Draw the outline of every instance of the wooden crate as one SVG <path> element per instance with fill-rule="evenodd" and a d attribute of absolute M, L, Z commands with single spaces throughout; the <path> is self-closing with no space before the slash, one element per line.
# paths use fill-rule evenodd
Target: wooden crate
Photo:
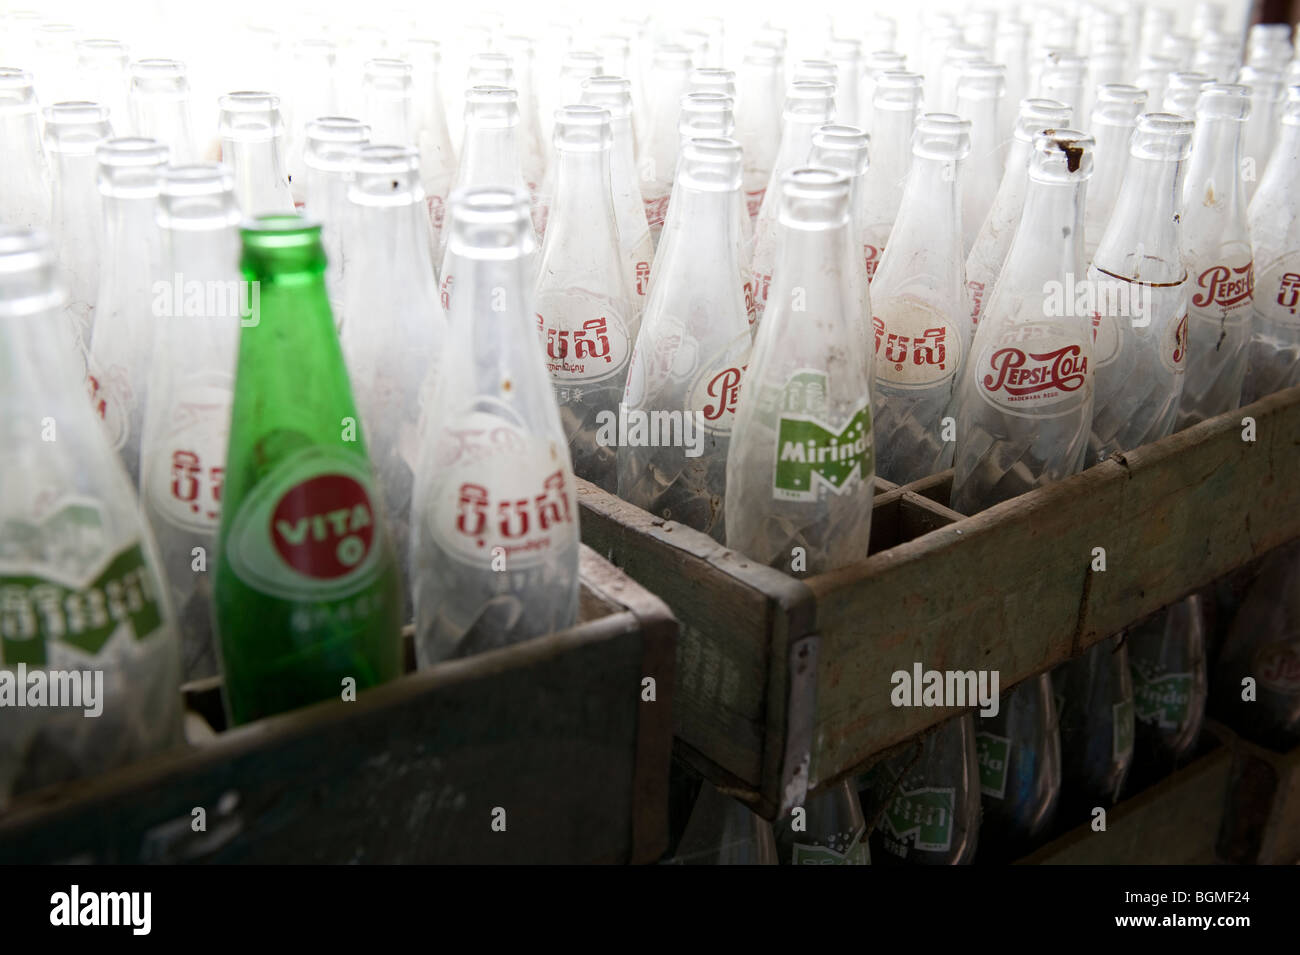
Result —
<path fill-rule="evenodd" d="M 1241 864 L 1300 864 L 1300 746 L 1285 753 L 1278 753 L 1244 739 L 1220 724 L 1212 723 L 1213 731 L 1224 740 L 1231 757 L 1226 804 L 1218 833 L 1217 854 L 1220 861 Z"/>
<path fill-rule="evenodd" d="M 891 674 L 920 662 L 928 669 L 997 669 L 1002 689 L 1079 654 L 1093 644 L 1300 534 L 1300 390 L 1299 386 L 1099 464 L 1088 471 L 962 519 L 942 505 L 947 475 L 878 493 L 870 556 L 850 568 L 804 579 L 759 565 L 689 529 L 653 516 L 587 484 L 580 489 L 584 541 L 665 599 L 683 625 L 674 720 L 679 752 L 710 779 L 772 819 L 816 789 L 861 769 L 885 749 L 957 713 L 953 708 L 895 708 L 890 704 Z M 1092 570 L 1097 547 L 1105 548 L 1105 571 Z M 1245 417 L 1253 419 L 1255 441 L 1242 440 Z"/>
<path fill-rule="evenodd" d="M 1090 865 L 1214 864 L 1215 844 L 1224 807 L 1231 753 L 1225 746 L 1219 746 L 1149 788 L 1107 810 L 1105 832 L 1094 831 L 1087 822 L 1054 839 L 1017 863 L 1023 865 Z"/>
<path fill-rule="evenodd" d="M 27 794 L 0 817 L 0 863 L 77 861 L 96 862 L 650 862 L 665 850 L 676 624 L 665 604 L 583 547 L 581 624 L 560 633 L 415 673 L 361 694 L 356 703 L 323 703 L 216 734 L 205 744 L 105 775 Z M 212 686 L 191 693 L 194 708 L 212 713 L 216 697 Z M 206 810 L 207 832 L 191 831 L 193 808 Z M 656 681 L 656 701 L 642 702 L 642 680 Z M 506 831 L 492 830 L 494 808 L 505 808 Z"/>

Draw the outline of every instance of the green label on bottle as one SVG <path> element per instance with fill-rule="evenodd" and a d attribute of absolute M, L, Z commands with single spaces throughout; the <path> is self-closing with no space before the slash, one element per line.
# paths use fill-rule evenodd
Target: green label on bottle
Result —
<path fill-rule="evenodd" d="M 1134 743 L 1135 725 L 1135 712 L 1134 701 L 1130 698 L 1118 702 L 1113 705 L 1113 757 L 1118 760 L 1126 758 L 1132 751 Z"/>
<path fill-rule="evenodd" d="M 901 841 L 914 836 L 914 846 L 917 850 L 946 852 L 951 846 L 951 831 L 954 801 L 954 789 L 927 787 L 898 794 L 881 818 L 880 825 Z"/>
<path fill-rule="evenodd" d="M 781 500 L 809 501 L 816 500 L 821 484 L 838 494 L 851 487 L 855 476 L 861 478 L 871 461 L 871 429 L 868 401 L 864 400 L 842 428 L 837 429 L 825 421 L 826 374 L 802 370 L 791 376 L 785 387 L 777 429 L 776 462 L 774 478 L 774 497 Z"/>
<path fill-rule="evenodd" d="M 162 625 L 163 619 L 150 570 L 139 542 L 120 550 L 96 576 L 81 586 L 73 586 L 39 575 L 0 574 L 0 664 L 44 665 L 47 661 L 47 645 L 56 642 L 70 646 L 96 656 L 121 625 L 128 625 L 137 640 L 149 636 Z"/>
<path fill-rule="evenodd" d="M 866 842 L 855 840 L 845 854 L 827 846 L 793 843 L 792 864 L 797 865 L 870 865 L 869 851 Z M 861 836 L 858 832 L 854 837 Z"/>
<path fill-rule="evenodd" d="M 1179 727 L 1185 722 L 1190 704 L 1193 681 L 1192 673 L 1171 673 L 1149 678 L 1135 665 L 1132 670 L 1136 719 L 1146 723 L 1152 723 L 1160 727 L 1171 729 Z"/>
<path fill-rule="evenodd" d="M 1009 738 L 989 733 L 979 732 L 976 737 L 976 744 L 982 794 L 993 798 L 1004 799 L 1005 791 L 1009 758 L 1011 747 Z"/>

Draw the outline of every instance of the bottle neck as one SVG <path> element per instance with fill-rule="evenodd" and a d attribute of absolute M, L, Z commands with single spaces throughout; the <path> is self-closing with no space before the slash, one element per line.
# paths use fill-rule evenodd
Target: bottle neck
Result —
<path fill-rule="evenodd" d="M 1188 164 L 1186 186 L 1191 191 L 1189 195 L 1198 201 L 1188 201 L 1189 218 L 1200 200 L 1209 200 L 1206 204 L 1218 206 L 1230 215 L 1241 208 L 1243 199 L 1239 166 L 1242 132 L 1245 124 L 1241 121 L 1209 117 L 1199 119 L 1196 123 Z M 1207 193 L 1212 187 L 1213 195 Z"/>
<path fill-rule="evenodd" d="M 458 181 L 459 187 L 492 186 L 518 188 L 522 189 L 524 185 L 520 166 L 516 125 L 504 127 L 474 127 L 468 130 L 462 151 Z"/>
<path fill-rule="evenodd" d="M 613 257 L 618 247 L 618 236 L 613 211 L 609 169 L 609 150 L 572 150 L 560 149 L 555 176 L 555 189 L 544 239 L 542 270 L 547 268 L 547 262 L 561 247 L 580 244 L 585 248 L 603 250 L 605 259 Z M 587 254 L 585 258 L 587 267 L 596 270 L 606 263 Z M 580 264 L 570 260 L 569 266 Z"/>
<path fill-rule="evenodd" d="M 1089 205 L 1095 204 L 1099 210 L 1109 210 L 1120 190 L 1129 155 L 1129 146 L 1134 127 L 1130 125 L 1119 125 L 1107 123 L 1095 123 L 1094 130 L 1096 145 L 1094 152 L 1094 172 L 1089 184 Z M 1099 224 L 1105 228 L 1105 221 Z"/>
<path fill-rule="evenodd" d="M 103 222 L 103 236 L 101 274 L 104 281 L 109 284 L 122 280 L 151 282 L 159 257 L 159 231 L 155 219 L 156 197 L 138 197 L 102 196 Z"/>
<path fill-rule="evenodd" d="M 785 116 L 782 125 L 781 145 L 773 171 L 773 181 L 777 182 L 784 173 L 805 164 L 812 144 L 812 137 L 815 131 L 830 120 L 800 114 L 795 116 Z"/>
<path fill-rule="evenodd" d="M 167 281 L 226 281 L 238 278 L 238 265 L 240 253 L 240 239 L 238 227 L 232 225 L 207 229 L 164 229 L 162 233 L 166 255 L 163 275 Z"/>
<path fill-rule="evenodd" d="M 861 302 L 845 275 L 832 270 L 828 277 L 827 263 L 848 263 L 849 223 L 847 218 L 833 227 L 779 224 L 779 252 L 767 301 L 766 317 L 778 310 L 782 313 L 792 313 L 792 303 L 799 301 L 804 309 L 791 315 L 795 324 L 813 317 L 837 341 L 856 341 L 857 329 L 850 327 L 850 316 L 856 316 L 861 321 Z M 819 277 L 819 282 L 809 282 L 812 277 Z"/>
<path fill-rule="evenodd" d="M 895 223 L 890 235 L 885 256 L 874 281 L 887 287 L 892 283 L 895 265 L 909 274 L 921 274 L 944 279 L 947 291 L 959 297 L 962 284 L 960 270 L 956 267 L 963 259 L 959 170 L 958 162 L 914 156 Z"/>
<path fill-rule="evenodd" d="M 1013 288 L 1020 289 L 1030 302 L 1039 301 L 1046 292 L 1047 282 L 1060 282 L 1068 275 L 1073 275 L 1076 281 L 1084 280 L 1083 219 L 1084 184 L 1077 182 L 1039 182 L 1031 178 L 1028 183 L 1024 208 L 999 283 L 1011 281 Z"/>
<path fill-rule="evenodd" d="M 1178 212 L 1181 204 L 1182 163 L 1131 156 L 1110 217 L 1093 258 L 1095 266 L 1121 278 L 1160 283 L 1181 281 L 1184 273 L 1179 242 Z"/>
<path fill-rule="evenodd" d="M 426 206 L 422 199 L 415 203 L 391 206 L 350 203 L 349 265 L 347 287 L 361 301 L 348 303 L 349 314 L 357 314 L 356 308 L 391 301 L 420 288 L 421 300 L 432 300 L 436 293 L 430 262 L 429 232 Z"/>
<path fill-rule="evenodd" d="M 89 228 L 99 214 L 100 198 L 96 182 L 97 174 L 97 161 L 94 153 L 69 153 L 53 152 L 52 157 L 52 193 L 53 227 L 56 234 L 62 236 L 70 230 Z"/>
<path fill-rule="evenodd" d="M 1257 201 L 1262 208 L 1275 207 L 1295 208 L 1300 207 L 1300 139 L 1300 124 L 1281 123 L 1279 129 L 1278 139 L 1266 166 L 1255 196 L 1265 195 L 1265 200 L 1252 200 L 1252 207 Z"/>
<path fill-rule="evenodd" d="M 679 180 L 674 194 L 671 227 L 666 229 L 660 247 L 663 265 L 662 273 L 656 284 L 668 283 L 667 288 L 687 290 L 695 285 L 695 279 L 674 280 L 673 274 L 695 276 L 702 269 L 729 274 L 739 272 L 740 264 L 737 258 L 739 221 L 736 212 L 740 202 L 739 190 L 729 191 L 693 188 L 685 181 Z M 718 262 L 720 250 L 723 258 Z"/>
<path fill-rule="evenodd" d="M 226 139 L 223 143 L 222 159 L 234 171 L 236 192 L 240 207 L 245 215 L 252 216 L 281 212 L 292 212 L 296 208 L 289 189 L 281 137 L 266 140 L 246 141 Z"/>

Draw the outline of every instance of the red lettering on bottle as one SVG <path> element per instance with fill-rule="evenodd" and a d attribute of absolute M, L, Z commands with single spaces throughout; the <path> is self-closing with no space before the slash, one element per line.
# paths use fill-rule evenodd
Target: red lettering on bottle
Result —
<path fill-rule="evenodd" d="M 341 474 L 323 474 L 311 478 L 292 488 L 283 495 L 271 514 L 270 523 L 271 538 L 277 551 L 286 564 L 305 576 L 325 580 L 340 578 L 357 567 L 371 551 L 374 539 L 374 524 L 370 499 L 365 487 L 354 478 Z"/>
<path fill-rule="evenodd" d="M 1230 268 L 1224 265 L 1215 266 L 1207 269 L 1199 276 L 1197 285 L 1203 290 L 1196 293 L 1192 299 L 1192 305 L 1196 307 L 1205 307 L 1213 304 L 1226 308 L 1249 300 L 1254 288 L 1253 261 L 1239 268 Z"/>

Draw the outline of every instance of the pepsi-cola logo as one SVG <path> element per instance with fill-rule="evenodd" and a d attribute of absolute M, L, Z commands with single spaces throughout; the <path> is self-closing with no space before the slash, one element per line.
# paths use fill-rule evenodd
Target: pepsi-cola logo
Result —
<path fill-rule="evenodd" d="M 1275 692 L 1287 695 L 1295 695 L 1300 693 L 1300 642 L 1278 642 L 1266 645 L 1256 652 L 1254 663 L 1255 672 L 1260 686 Z"/>
<path fill-rule="evenodd" d="M 365 487 L 351 477 L 341 474 L 324 474 L 309 479 L 292 488 L 280 498 L 271 515 L 271 538 L 276 550 L 287 565 L 305 576 L 320 580 L 334 580 L 347 574 L 360 565 L 371 551 L 374 540 L 374 518 L 370 500 Z"/>
<path fill-rule="evenodd" d="M 1198 278 L 1197 283 L 1200 289 L 1193 297 L 1191 303 L 1194 307 L 1203 308 L 1213 305 L 1223 308 L 1229 308 L 1249 301 L 1254 287 L 1253 262 L 1248 262 L 1242 267 L 1230 267 L 1226 265 L 1217 265 L 1204 270 Z"/>
<path fill-rule="evenodd" d="M 1066 393 L 1077 391 L 1087 382 L 1088 361 L 1079 345 L 1070 345 L 1055 350 L 1043 352 L 1026 352 L 1013 346 L 995 350 L 989 361 L 990 373 L 983 376 L 982 387 L 989 392 L 1003 391 L 1014 399 L 1047 392 Z"/>

